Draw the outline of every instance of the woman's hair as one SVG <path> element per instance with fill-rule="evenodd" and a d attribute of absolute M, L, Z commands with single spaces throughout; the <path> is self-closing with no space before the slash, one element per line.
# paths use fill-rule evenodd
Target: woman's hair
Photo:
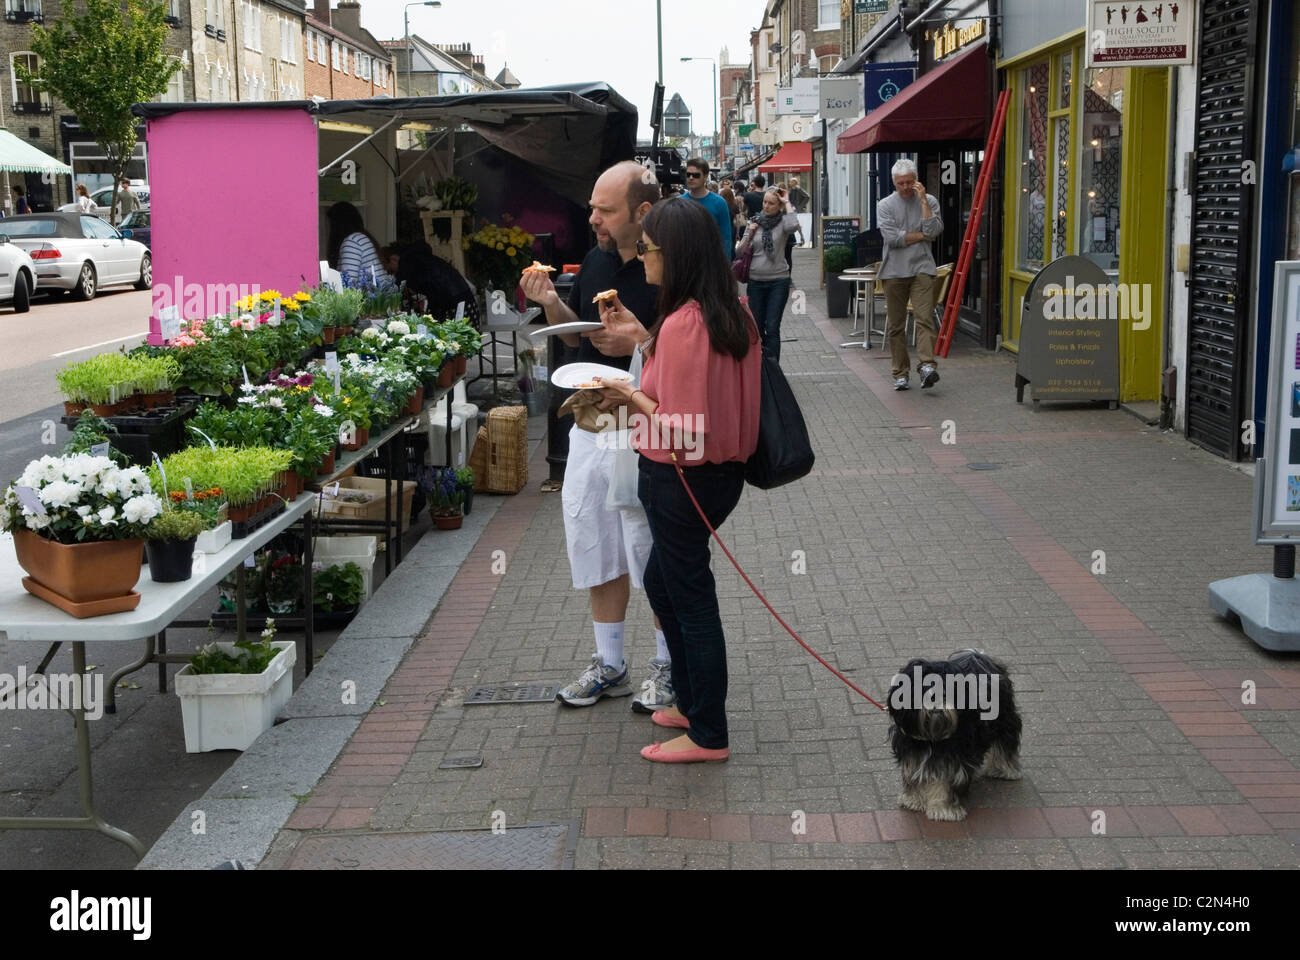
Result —
<path fill-rule="evenodd" d="M 726 201 L 733 216 L 738 212 L 738 202 L 733 192 L 729 186 L 720 190 L 720 196 Z"/>
<path fill-rule="evenodd" d="M 366 230 L 360 213 L 350 202 L 337 202 L 327 210 L 327 218 L 329 222 L 329 231 L 327 249 L 327 259 L 331 267 L 338 268 L 340 248 L 344 240 L 352 234 L 361 233 L 370 241 L 376 253 L 380 251 L 380 246 L 373 236 Z"/>
<path fill-rule="evenodd" d="M 13 192 L 19 196 L 25 195 L 24 187 L 18 184 L 14 184 L 11 188 Z"/>
<path fill-rule="evenodd" d="M 76 192 L 78 196 L 82 196 L 89 197 L 89 193 L 87 188 L 84 183 L 78 183 L 76 186 Z"/>
<path fill-rule="evenodd" d="M 757 339 L 748 314 L 740 302 L 736 278 L 722 250 L 721 237 L 716 223 L 703 205 L 687 197 L 658 202 L 651 208 L 642 223 L 643 232 L 660 250 L 662 269 L 659 287 L 658 318 L 649 333 L 656 336 L 666 317 L 693 300 L 699 304 L 713 351 L 741 360 Z M 647 352 L 652 356 L 656 343 L 652 341 Z"/>

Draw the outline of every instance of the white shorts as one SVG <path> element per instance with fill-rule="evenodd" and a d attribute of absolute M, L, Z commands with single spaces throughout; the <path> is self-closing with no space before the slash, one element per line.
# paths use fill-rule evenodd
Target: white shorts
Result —
<path fill-rule="evenodd" d="M 625 574 L 629 575 L 633 585 L 641 589 L 653 539 L 644 513 L 641 507 L 612 510 L 606 508 L 607 494 L 613 472 L 615 448 L 603 449 L 597 443 L 597 435 L 574 426 L 571 430 L 568 455 L 562 491 L 565 532 L 574 589 L 587 589 L 612 581 Z"/>

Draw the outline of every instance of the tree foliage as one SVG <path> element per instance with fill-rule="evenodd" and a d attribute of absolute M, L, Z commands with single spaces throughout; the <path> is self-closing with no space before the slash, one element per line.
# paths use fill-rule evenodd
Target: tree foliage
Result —
<path fill-rule="evenodd" d="M 22 64 L 14 64 L 18 79 L 59 99 L 77 116 L 79 124 L 91 134 L 109 158 L 115 184 L 111 204 L 116 211 L 118 184 L 124 175 L 136 142 L 136 121 L 131 112 L 132 104 L 149 101 L 164 92 L 173 74 L 183 67 L 163 51 L 167 32 L 165 4 L 148 0 L 83 0 L 85 12 L 78 14 L 71 4 L 65 5 L 63 16 L 49 27 L 33 26 L 29 48 L 41 58 L 40 77 L 34 76 Z"/>

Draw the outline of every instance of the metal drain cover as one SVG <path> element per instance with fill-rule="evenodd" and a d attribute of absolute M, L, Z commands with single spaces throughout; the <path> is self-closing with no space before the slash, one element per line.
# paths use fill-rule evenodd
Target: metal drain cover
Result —
<path fill-rule="evenodd" d="M 453 769 L 480 768 L 483 763 L 482 756 L 463 756 L 444 759 L 439 765 L 439 769 Z"/>
<path fill-rule="evenodd" d="M 518 869 L 549 870 L 572 869 L 576 852 L 577 832 L 574 822 L 523 826 L 495 834 L 487 830 L 422 833 L 380 833 L 345 835 L 316 835 L 304 839 L 293 852 L 286 868 L 298 870 L 397 870 Z"/>
<path fill-rule="evenodd" d="M 985 471 L 999 469 L 999 464 L 983 462 L 967 463 L 967 469 Z"/>
<path fill-rule="evenodd" d="M 469 690 L 463 702 L 464 705 L 549 702 L 554 700 L 559 690 L 558 684 L 529 683 L 511 683 L 476 687 Z"/>

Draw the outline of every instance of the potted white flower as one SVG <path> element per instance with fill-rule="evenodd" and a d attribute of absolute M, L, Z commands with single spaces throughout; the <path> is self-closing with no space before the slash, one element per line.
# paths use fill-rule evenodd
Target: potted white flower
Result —
<path fill-rule="evenodd" d="M 296 662 L 296 644 L 292 641 L 276 641 L 274 620 L 269 618 L 259 640 L 248 639 L 236 642 L 216 642 L 205 645 L 175 677 L 175 689 L 181 700 L 186 751 L 192 753 L 224 749 L 246 750 L 269 727 L 292 694 L 293 667 Z"/>
<path fill-rule="evenodd" d="M 141 596 L 133 589 L 139 578 L 147 526 L 162 510 L 161 500 L 153 493 L 147 474 L 138 467 L 123 468 L 108 457 L 76 454 L 62 457 L 47 456 L 29 463 L 22 476 L 4 491 L 2 529 L 13 533 L 17 561 L 29 575 L 22 580 L 26 590 L 79 618 L 135 609 Z"/>

